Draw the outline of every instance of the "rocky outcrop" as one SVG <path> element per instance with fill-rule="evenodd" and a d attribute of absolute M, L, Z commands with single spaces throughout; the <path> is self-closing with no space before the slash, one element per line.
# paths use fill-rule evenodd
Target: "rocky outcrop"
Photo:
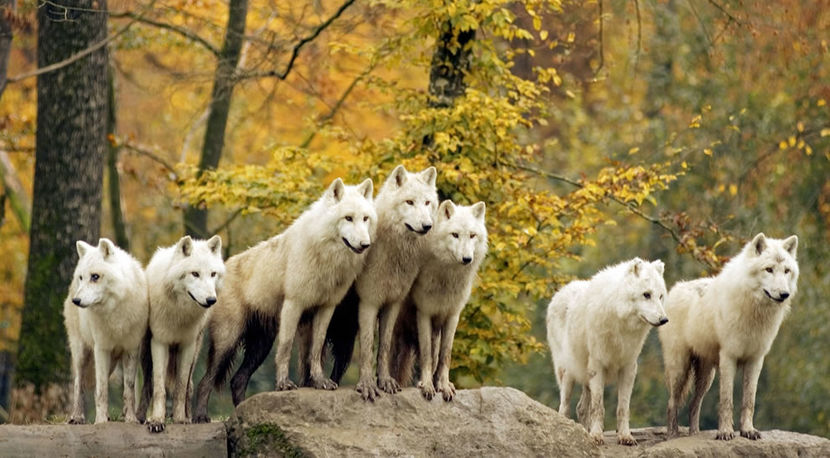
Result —
<path fill-rule="evenodd" d="M 373 403 L 365 402 L 355 390 L 345 389 L 329 392 L 307 389 L 285 392 L 261 393 L 243 402 L 229 421 L 229 443 L 234 456 L 264 455 L 303 456 L 434 456 L 438 457 L 521 456 L 600 456 L 600 451 L 581 426 L 560 416 L 551 409 L 535 401 L 517 389 L 487 387 L 473 390 L 459 390 L 453 402 L 445 402 L 438 397 L 426 402 L 415 388 L 406 389 L 396 395 L 385 395 Z"/>

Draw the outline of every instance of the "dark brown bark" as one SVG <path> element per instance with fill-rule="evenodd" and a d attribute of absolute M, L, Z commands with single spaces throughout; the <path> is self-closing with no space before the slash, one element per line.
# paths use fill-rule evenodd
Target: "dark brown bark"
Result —
<path fill-rule="evenodd" d="M 115 75 L 113 66 L 108 65 L 107 90 L 108 107 L 107 114 L 107 133 L 108 137 L 107 150 L 107 166 L 108 198 L 112 225 L 116 244 L 123 249 L 129 251 L 129 240 L 126 231 L 126 226 L 123 215 L 120 197 L 120 178 L 117 165 L 120 147 L 114 142 L 114 138 L 117 126 L 115 94 Z"/>
<path fill-rule="evenodd" d="M 95 244 L 99 236 L 103 164 L 106 149 L 107 83 L 107 48 L 102 48 L 68 65 L 39 76 L 37 84 L 37 112 L 36 157 L 29 259 L 24 294 L 24 304 L 16 372 L 17 386 L 34 386 L 36 396 L 51 384 L 62 384 L 68 380 L 68 353 L 62 317 L 62 306 L 76 261 L 75 242 L 82 239 Z M 55 1 L 42 5 L 38 10 L 38 66 L 43 67 L 70 57 L 106 37 L 106 0 L 76 0 L 72 1 Z"/>
<path fill-rule="evenodd" d="M 7 68 L 13 36 L 13 31 L 11 21 L 9 20 L 10 14 L 15 8 L 15 0 L 0 0 L 0 96 L 1 98 L 7 83 Z"/>
<path fill-rule="evenodd" d="M 217 65 L 211 98 L 210 111 L 206 125 L 205 135 L 199 167 L 199 174 L 207 170 L 215 169 L 218 165 L 223 150 L 232 93 L 235 85 L 234 76 L 240 57 L 246 23 L 248 4 L 247 0 L 230 0 L 228 20 L 224 42 Z M 207 226 L 207 210 L 191 206 L 185 209 L 184 218 L 185 233 L 200 238 L 206 238 L 210 235 Z"/>

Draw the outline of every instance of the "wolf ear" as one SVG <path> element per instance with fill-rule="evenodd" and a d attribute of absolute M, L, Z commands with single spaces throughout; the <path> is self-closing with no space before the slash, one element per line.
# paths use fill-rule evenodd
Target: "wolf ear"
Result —
<path fill-rule="evenodd" d="M 643 260 L 639 258 L 635 258 L 634 261 L 629 270 L 629 272 L 635 276 L 639 276 L 643 264 Z"/>
<path fill-rule="evenodd" d="M 79 256 L 79 257 L 83 257 L 89 250 L 93 248 L 93 247 L 84 241 L 80 240 L 79 239 L 76 243 L 76 249 Z"/>
<path fill-rule="evenodd" d="M 345 192 L 345 186 L 341 178 L 336 178 L 331 184 L 328 189 L 327 192 L 334 198 L 335 202 L 339 202 L 342 199 Z"/>
<path fill-rule="evenodd" d="M 217 255 L 221 255 L 222 240 L 219 235 L 215 235 L 207 241 L 208 247 L 212 254 Z"/>
<path fill-rule="evenodd" d="M 786 251 L 788 251 L 793 258 L 796 258 L 796 253 L 798 242 L 798 238 L 796 235 L 792 235 L 783 241 L 783 246 Z"/>
<path fill-rule="evenodd" d="M 372 200 L 373 196 L 373 183 L 371 179 L 368 178 L 358 186 L 357 190 L 368 200 Z"/>
<path fill-rule="evenodd" d="M 766 236 L 762 233 L 758 233 L 753 239 L 750 243 L 753 248 L 754 254 L 758 255 L 762 254 L 765 250 L 767 246 Z"/>
<path fill-rule="evenodd" d="M 661 260 L 657 260 L 652 262 L 652 266 L 658 271 L 660 275 L 664 275 L 664 264 Z"/>
<path fill-rule="evenodd" d="M 192 251 L 192 246 L 193 242 L 190 236 L 184 236 L 177 242 L 176 247 L 176 252 L 181 254 L 186 257 L 191 255 Z"/>
<path fill-rule="evenodd" d="M 480 220 L 484 220 L 485 212 L 486 208 L 484 202 L 478 202 L 471 207 L 472 213 L 474 217 Z"/>
<path fill-rule="evenodd" d="M 112 241 L 106 238 L 99 239 L 98 249 L 102 252 L 104 259 L 110 257 L 115 251 L 115 246 Z"/>
<path fill-rule="evenodd" d="M 451 200 L 444 200 L 440 205 L 438 211 L 439 217 L 448 220 L 455 214 L 456 207 Z"/>
<path fill-rule="evenodd" d="M 437 171 L 435 167 L 429 167 L 421 172 L 420 175 L 423 181 L 429 185 L 433 187 L 435 186 L 437 174 Z"/>
<path fill-rule="evenodd" d="M 406 181 L 407 177 L 407 171 L 403 165 L 398 165 L 392 172 L 386 181 L 394 180 L 397 187 L 401 187 Z"/>

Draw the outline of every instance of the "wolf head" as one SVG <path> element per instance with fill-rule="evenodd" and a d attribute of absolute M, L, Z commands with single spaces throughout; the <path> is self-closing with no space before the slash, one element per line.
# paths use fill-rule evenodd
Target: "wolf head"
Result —
<path fill-rule="evenodd" d="M 472 264 L 476 265 L 483 261 L 487 248 L 487 232 L 485 224 L 485 205 L 482 201 L 470 206 L 456 206 L 451 200 L 446 200 L 439 206 L 434 233 L 430 234 L 430 239 L 433 252 L 439 259 L 451 264 L 456 263 L 466 265 Z"/>
<path fill-rule="evenodd" d="M 322 201 L 329 207 L 327 214 L 332 215 L 335 219 L 336 236 L 352 251 L 357 254 L 363 253 L 371 244 L 374 238 L 377 222 L 377 216 L 373 202 L 373 184 L 371 179 L 367 179 L 357 186 L 346 186 L 341 179 L 337 177 L 325 192 Z"/>
<path fill-rule="evenodd" d="M 664 306 L 664 302 L 666 294 L 666 286 L 663 278 L 664 268 L 663 262 L 659 260 L 648 262 L 636 257 L 628 266 L 623 280 L 625 284 L 624 288 L 627 292 L 627 300 L 620 306 L 628 308 L 627 313 L 635 312 L 640 319 L 653 326 L 660 326 L 668 322 Z"/>
<path fill-rule="evenodd" d="M 70 295 L 72 303 L 81 308 L 100 305 L 109 297 L 118 296 L 117 286 L 122 280 L 122 273 L 117 267 L 117 248 L 109 239 L 101 238 L 97 247 L 90 245 L 83 241 L 76 241 L 76 247 L 79 257 L 79 261 L 74 272 L 73 282 L 70 288 Z"/>
<path fill-rule="evenodd" d="M 403 226 L 406 230 L 419 235 L 424 235 L 433 227 L 438 201 L 437 193 L 435 184 L 437 172 L 433 166 L 417 173 L 407 172 L 403 165 L 399 165 L 392 172 L 383 185 L 378 198 L 383 200 L 384 211 L 389 215 L 390 220 Z"/>
<path fill-rule="evenodd" d="M 784 303 L 796 293 L 799 269 L 796 257 L 798 239 L 795 235 L 783 240 L 768 238 L 762 233 L 758 233 L 744 248 L 743 255 L 748 265 L 743 266 L 749 274 L 752 283 L 751 288 L 756 296 L 772 303 Z"/>
<path fill-rule="evenodd" d="M 188 236 L 183 237 L 175 244 L 171 267 L 174 273 L 173 277 L 179 279 L 174 284 L 174 291 L 178 294 L 185 295 L 202 307 L 209 308 L 217 302 L 217 293 L 221 288 L 225 270 L 221 252 L 222 242 L 220 236 L 216 235 L 206 241 L 192 239 Z"/>

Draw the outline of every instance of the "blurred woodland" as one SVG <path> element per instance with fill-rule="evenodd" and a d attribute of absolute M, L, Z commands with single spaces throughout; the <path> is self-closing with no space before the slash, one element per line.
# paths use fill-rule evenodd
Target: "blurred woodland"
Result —
<path fill-rule="evenodd" d="M 510 384 L 549 406 L 558 406 L 558 394 L 544 337 L 544 309 L 556 289 L 574 277 L 587 277 L 603 266 L 636 256 L 666 262 L 666 283 L 713 273 L 756 232 L 775 237 L 799 235 L 800 290 L 763 369 L 759 385 L 755 423 L 761 429 L 785 429 L 830 436 L 830 357 L 825 353 L 830 337 L 830 271 L 826 262 L 830 235 L 830 1 L 690 0 L 575 1 L 539 0 L 314 0 L 307 2 L 276 0 L 0 0 L 0 422 L 9 420 L 9 405 L 30 413 L 12 418 L 19 421 L 65 416 L 69 358 L 60 310 L 75 260 L 74 238 L 109 237 L 146 264 L 156 247 L 174 243 L 184 232 L 200 236 L 220 233 L 228 257 L 282 230 L 338 175 L 353 183 L 370 176 L 378 187 L 397 163 L 411 170 L 437 166 L 440 197 L 464 204 L 486 201 L 490 250 L 456 336 L 452 375 L 457 385 Z M 652 332 L 642 353 L 631 404 L 632 426 L 664 425 L 666 397 L 657 333 Z M 269 358 L 252 381 L 251 392 L 273 389 L 273 364 Z M 705 397 L 702 428 L 715 427 L 717 389 Z M 35 171 L 49 177 L 50 188 L 35 184 Z M 220 397 L 216 410 L 229 414 L 229 399 Z M 608 408 L 606 426 L 613 425 L 614 408 Z M 614 389 L 609 389 L 608 406 L 616 405 Z"/>

